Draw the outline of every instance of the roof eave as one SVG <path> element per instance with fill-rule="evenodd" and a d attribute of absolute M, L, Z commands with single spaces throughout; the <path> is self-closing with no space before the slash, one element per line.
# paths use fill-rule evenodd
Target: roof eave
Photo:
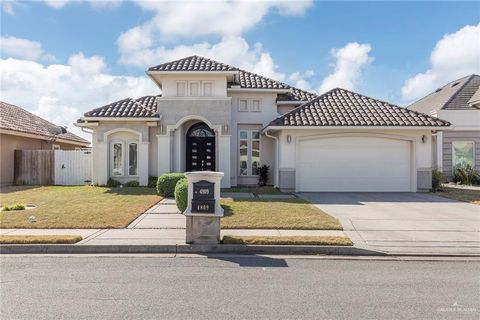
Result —
<path fill-rule="evenodd" d="M 397 130 L 401 129 L 410 130 L 440 130 L 438 129 L 446 130 L 450 130 L 452 125 L 440 126 L 287 126 L 269 125 L 262 129 L 262 132 L 269 130 L 283 130 L 287 129 L 292 130 L 297 130 L 320 129 L 324 130 L 335 129 L 346 129 L 344 130 L 352 129 L 373 130 L 371 129 L 380 130 Z"/>
<path fill-rule="evenodd" d="M 80 120 L 87 121 L 160 121 L 160 117 L 93 117 L 85 116 L 80 118 Z"/>
<path fill-rule="evenodd" d="M 290 89 L 277 89 L 271 88 L 273 89 L 264 88 L 258 89 L 260 88 L 227 88 L 227 92 L 266 92 L 283 93 L 287 93 L 291 92 Z"/>

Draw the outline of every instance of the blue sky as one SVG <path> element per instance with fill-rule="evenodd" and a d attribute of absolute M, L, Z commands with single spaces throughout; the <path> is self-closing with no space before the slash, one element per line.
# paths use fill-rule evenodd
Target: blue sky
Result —
<path fill-rule="evenodd" d="M 234 2 L 166 2 L 116 1 L 54 1 L 18 2 L 2 1 L 1 24 L 2 48 L 2 99 L 23 106 L 55 121 L 70 121 L 89 109 L 122 97 L 157 93 L 143 74 L 146 67 L 191 54 L 205 55 L 313 91 L 322 92 L 334 86 L 340 86 L 402 105 L 407 104 L 446 82 L 470 73 L 478 73 L 480 68 L 480 2 L 309 2 L 250 2 L 241 4 Z M 35 74 L 25 80 L 23 74 L 28 67 L 38 71 L 37 76 L 50 82 L 44 86 L 34 83 Z M 34 95 L 28 98 L 20 93 L 19 84 Z M 54 116 L 49 113 L 62 107 L 62 112 Z M 83 86 L 82 81 L 95 80 Z"/>

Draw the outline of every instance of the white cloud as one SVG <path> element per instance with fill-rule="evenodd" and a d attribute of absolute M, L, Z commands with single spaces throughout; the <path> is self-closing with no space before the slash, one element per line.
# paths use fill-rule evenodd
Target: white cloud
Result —
<path fill-rule="evenodd" d="M 15 13 L 14 7 L 14 3 L 13 1 L 3 0 L 4 1 L 0 1 L 0 4 L 3 12 L 7 13 L 5 14 L 14 15 Z"/>
<path fill-rule="evenodd" d="M 2 90 L 2 100 L 27 109 L 58 125 L 66 125 L 69 130 L 86 138 L 91 138 L 72 125 L 85 112 L 99 106 L 128 97 L 139 97 L 145 95 L 152 95 L 160 93 L 158 89 L 148 77 L 143 76 L 137 77 L 111 75 L 108 71 L 103 58 L 98 56 L 86 57 L 81 53 L 70 56 L 67 64 L 53 64 L 45 66 L 37 62 L 10 58 L 6 59 L 0 59 L 0 63 Z"/>
<path fill-rule="evenodd" d="M 155 16 L 140 27 L 144 37 L 150 38 L 159 36 L 164 39 L 182 38 L 190 38 L 198 36 L 213 35 L 225 36 L 230 35 L 240 35 L 256 26 L 269 12 L 275 12 L 282 15 L 301 15 L 312 4 L 312 0 L 296 1 L 227 1 L 223 0 L 201 1 L 165 1 L 137 0 L 137 5 L 146 10 L 155 12 Z"/>
<path fill-rule="evenodd" d="M 331 52 L 332 56 L 336 59 L 334 72 L 325 78 L 320 85 L 319 92 L 322 93 L 334 88 L 339 87 L 347 89 L 353 89 L 356 83 L 359 79 L 364 68 L 374 60 L 369 54 L 371 50 L 370 44 L 360 44 L 356 42 L 352 42 L 347 44 L 345 47 L 338 49 L 332 49 Z"/>
<path fill-rule="evenodd" d="M 88 2 L 92 7 L 97 8 L 102 8 L 115 7 L 120 4 L 123 0 L 89 0 Z M 86 2 L 83 0 L 45 0 L 45 4 L 50 7 L 57 9 L 61 9 L 62 8 L 68 4 L 75 3 L 79 3 Z"/>
<path fill-rule="evenodd" d="M 474 73 L 480 73 L 480 24 L 473 26 L 466 26 L 454 33 L 444 35 L 442 39 L 438 41 L 430 56 L 430 68 L 423 73 L 419 73 L 405 81 L 402 91 L 402 96 L 405 101 L 411 101 L 419 98 L 429 93 L 438 87 L 456 79 Z"/>
<path fill-rule="evenodd" d="M 307 91 L 313 92 L 315 91 L 312 87 L 309 80 L 310 79 L 316 74 L 313 70 L 308 70 L 302 73 L 300 72 L 295 72 L 289 75 L 288 80 L 293 86 Z"/>
<path fill-rule="evenodd" d="M 191 45 L 179 45 L 172 48 L 167 48 L 163 46 L 155 48 L 142 48 L 142 45 L 132 47 L 121 57 L 120 62 L 125 64 L 134 65 L 144 68 L 157 64 L 174 60 L 192 55 L 198 55 L 207 57 L 272 78 L 279 80 L 283 80 L 286 76 L 276 70 L 278 69 L 269 53 L 263 50 L 262 44 L 257 43 L 251 48 L 244 38 L 235 36 L 229 36 L 223 38 L 220 42 L 213 44 L 206 42 L 199 43 Z"/>
<path fill-rule="evenodd" d="M 8 36 L 10 37 L 0 37 L 0 47 L 3 55 L 7 55 L 11 57 L 24 59 L 29 60 L 34 60 L 34 61 L 42 59 L 42 60 L 51 61 L 55 60 L 55 57 L 49 54 L 44 53 L 41 43 L 36 41 Z"/>

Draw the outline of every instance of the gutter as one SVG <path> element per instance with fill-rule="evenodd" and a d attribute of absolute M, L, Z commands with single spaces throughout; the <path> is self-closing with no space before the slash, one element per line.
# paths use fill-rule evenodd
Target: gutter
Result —
<path fill-rule="evenodd" d="M 274 181 L 274 187 L 278 187 L 279 185 L 279 141 L 278 137 L 270 135 L 269 136 L 268 130 L 268 126 L 264 131 L 265 136 L 266 136 L 276 141 L 276 146 L 275 151 L 276 149 L 275 156 L 275 162 Z"/>

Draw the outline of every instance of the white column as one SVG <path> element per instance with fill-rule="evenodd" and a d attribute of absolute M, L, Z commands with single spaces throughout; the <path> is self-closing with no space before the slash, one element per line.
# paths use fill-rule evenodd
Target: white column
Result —
<path fill-rule="evenodd" d="M 139 184 L 142 186 L 147 186 L 148 184 L 149 172 L 149 167 L 148 163 L 149 157 L 149 142 L 142 142 L 139 146 L 139 161 L 138 166 Z"/>
<path fill-rule="evenodd" d="M 231 187 L 231 154 L 230 145 L 231 135 L 218 135 L 218 171 L 225 173 L 221 182 L 221 188 L 227 188 Z"/>
<path fill-rule="evenodd" d="M 93 183 L 99 185 L 106 185 L 108 180 L 109 172 L 109 163 L 108 142 L 97 142 L 93 154 L 93 159 L 94 163 L 93 166 L 94 170 L 93 175 Z"/>
<path fill-rule="evenodd" d="M 170 146 L 170 134 L 167 130 L 167 134 L 163 135 L 157 135 L 157 140 L 158 146 L 157 150 L 158 158 L 157 156 L 158 161 L 157 165 L 158 171 L 158 176 L 162 175 L 161 174 L 170 172 L 171 147 Z"/>
<path fill-rule="evenodd" d="M 436 150 L 437 164 L 438 170 L 441 172 L 443 172 L 443 132 L 437 132 Z"/>

